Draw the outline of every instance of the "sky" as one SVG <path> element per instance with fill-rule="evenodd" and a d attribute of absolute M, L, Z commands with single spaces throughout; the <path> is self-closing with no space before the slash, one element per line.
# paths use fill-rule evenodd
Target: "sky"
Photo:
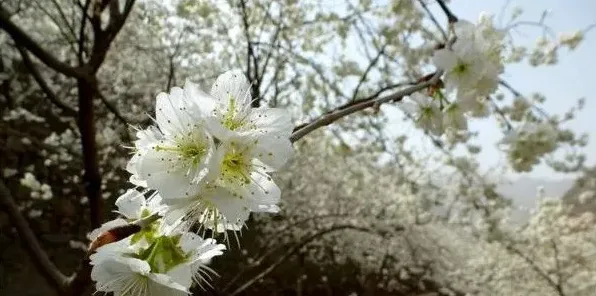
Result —
<path fill-rule="evenodd" d="M 584 41 L 574 51 L 562 50 L 559 55 L 559 63 L 554 66 L 533 67 L 525 63 L 507 66 L 502 78 L 525 94 L 538 91 L 544 94 L 547 99 L 543 108 L 550 114 L 562 114 L 576 104 L 577 100 L 582 97 L 586 98 L 586 106 L 576 118 L 566 126 L 580 133 L 584 132 L 589 134 L 591 141 L 586 150 L 588 164 L 596 164 L 596 96 L 592 90 L 596 79 L 590 71 L 596 69 L 596 28 L 587 33 Z M 508 8 L 502 19 L 505 26 L 513 8 L 517 6 L 523 9 L 524 13 L 519 20 L 526 21 L 538 21 L 544 10 L 550 10 L 545 23 L 556 32 L 572 32 L 596 23 L 596 0 L 571 0 L 567 1 L 553 0 L 522 0 L 520 1 L 509 1 Z M 486 170 L 506 160 L 503 153 L 498 151 L 495 143 L 503 136 L 493 120 L 478 122 L 472 122 L 471 129 L 482 131 L 476 142 L 484 148 L 478 159 L 482 168 Z M 497 25 L 506 0 L 451 0 L 449 6 L 460 19 L 465 19 L 475 22 L 482 11 L 496 14 Z M 555 173 L 545 165 L 540 165 L 530 173 L 518 174 L 510 173 L 508 178 L 515 179 L 522 177 L 549 179 L 565 178 L 565 175 Z M 541 33 L 541 29 L 527 26 L 519 29 L 519 34 L 513 33 L 515 43 L 531 45 Z M 439 16 L 443 15 L 436 4 L 430 8 Z"/>

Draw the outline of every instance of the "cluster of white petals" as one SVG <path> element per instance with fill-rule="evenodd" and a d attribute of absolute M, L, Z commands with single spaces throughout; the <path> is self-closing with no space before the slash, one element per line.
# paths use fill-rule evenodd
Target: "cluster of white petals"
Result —
<path fill-rule="evenodd" d="M 478 25 L 462 20 L 453 23 L 453 29 L 456 38 L 453 44 L 434 53 L 433 60 L 437 68 L 445 71 L 444 81 L 448 90 L 457 92 L 457 100 L 465 110 L 475 114 L 480 115 L 487 96 L 491 95 L 498 88 L 498 77 L 504 70 L 502 55 L 503 47 L 504 32 L 495 29 L 492 25 L 492 18 L 482 14 Z"/>
<path fill-rule="evenodd" d="M 110 221 L 89 235 L 92 241 L 105 231 L 153 216 L 162 217 L 144 226 L 141 231 L 117 242 L 100 247 L 91 258 L 93 269 L 92 275 L 98 291 L 113 292 L 117 295 L 186 295 L 194 282 L 201 286 L 212 271 L 204 265 L 211 257 L 221 254 L 225 246 L 216 244 L 214 239 L 204 239 L 187 230 L 194 226 L 222 233 L 227 241 L 227 230 L 239 231 L 252 212 L 277 212 L 281 191 L 269 175 L 285 165 L 293 152 L 289 138 L 293 129 L 289 113 L 281 109 L 263 107 L 252 108 L 251 84 L 240 70 L 232 70 L 218 76 L 209 95 L 188 80 L 183 88 L 174 87 L 169 93 L 161 93 L 157 96 L 155 121 L 156 125 L 137 132 L 134 153 L 126 168 L 132 174 L 129 181 L 143 191 L 129 190 L 116 201 L 119 213 L 125 217 Z M 146 202 L 144 194 L 151 197 Z"/>
<path fill-rule="evenodd" d="M 281 192 L 269 175 L 283 166 L 290 157 L 292 149 L 289 137 L 293 127 L 288 113 L 282 109 L 270 108 L 252 108 L 251 85 L 240 70 L 224 72 L 214 83 L 210 95 L 202 91 L 196 85 L 187 81 L 184 89 L 174 87 L 169 94 L 161 93 L 157 98 L 155 122 L 158 126 L 137 132 L 138 139 L 135 143 L 136 152 L 129 163 L 128 170 L 132 174 L 131 180 L 134 184 L 156 190 L 163 198 L 168 207 L 166 219 L 179 222 L 188 221 L 185 225 L 201 224 L 205 227 L 221 232 L 228 229 L 239 230 L 248 218 L 250 212 L 276 212 Z"/>
<path fill-rule="evenodd" d="M 206 265 L 212 257 L 222 254 L 225 246 L 217 243 L 212 239 L 204 239 L 193 233 L 178 231 L 162 219 L 152 222 L 140 231 L 119 241 L 108 244 L 98 248 L 96 253 L 90 255 L 90 262 L 93 266 L 91 277 L 96 283 L 96 291 L 113 292 L 117 295 L 188 295 L 190 288 L 194 282 L 200 286 L 208 284 L 207 280 L 213 272 Z M 143 194 L 135 190 L 129 190 L 115 201 L 119 212 L 125 217 L 116 219 L 104 224 L 98 229 L 89 234 L 89 239 L 94 239 L 103 232 L 139 219 L 161 212 L 164 208 L 158 195 L 154 195 L 146 200 Z"/>
<path fill-rule="evenodd" d="M 541 156 L 554 151 L 558 146 L 557 141 L 559 134 L 553 125 L 547 122 L 538 123 L 532 122 L 526 122 L 515 130 L 511 131 L 503 138 L 501 142 L 507 145 L 508 155 L 511 165 L 518 171 L 530 171 L 535 164 L 539 163 Z"/>
<path fill-rule="evenodd" d="M 447 134 L 449 138 L 456 139 L 469 128 L 466 116 L 479 117 L 485 117 L 489 115 L 488 99 L 497 89 L 499 81 L 499 75 L 504 72 L 503 57 L 503 43 L 505 35 L 503 31 L 495 29 L 492 23 L 492 18 L 486 15 L 481 15 L 479 23 L 475 25 L 465 20 L 459 20 L 453 24 L 454 40 L 443 48 L 435 51 L 432 59 L 437 69 L 444 71 L 443 80 L 445 87 L 445 94 L 439 89 L 431 89 L 428 94 L 416 93 L 409 96 L 410 100 L 405 102 L 401 107 L 414 121 L 417 126 L 431 134 L 437 136 Z M 455 93 L 455 99 L 450 101 L 447 94 Z"/>

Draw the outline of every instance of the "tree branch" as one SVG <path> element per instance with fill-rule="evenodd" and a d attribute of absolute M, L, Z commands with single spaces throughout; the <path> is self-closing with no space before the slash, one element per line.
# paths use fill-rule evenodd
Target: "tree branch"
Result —
<path fill-rule="evenodd" d="M 39 242 L 36 238 L 25 218 L 23 217 L 4 182 L 1 178 L 0 180 L 0 202 L 2 205 L 2 209 L 7 212 L 19 234 L 20 238 L 24 241 L 23 245 L 31 255 L 32 260 L 38 267 L 48 282 L 57 290 L 63 290 L 69 279 L 51 262 L 47 254 L 42 248 Z"/>
<path fill-rule="evenodd" d="M 430 10 L 424 0 L 419 0 L 419 2 L 431 20 L 437 28 L 441 34 L 445 43 L 448 39 L 448 36 L 446 32 L 440 24 L 434 15 Z"/>
<path fill-rule="evenodd" d="M 118 10 L 120 8 L 111 6 L 110 9 L 110 17 L 109 22 L 105 30 L 101 30 L 101 6 L 94 8 L 92 19 L 92 22 L 95 38 L 91 55 L 88 64 L 87 64 L 93 73 L 97 72 L 104 60 L 113 41 L 123 26 L 130 13 L 135 2 L 135 0 L 127 0 L 125 4 L 124 10 L 121 14 Z"/>
<path fill-rule="evenodd" d="M 384 44 L 378 52 L 376 56 L 370 61 L 365 71 L 361 77 L 353 93 L 351 100 L 354 101 L 357 97 L 360 89 L 362 85 L 366 81 L 367 77 L 370 72 L 380 59 L 381 56 L 383 56 L 385 49 L 388 44 Z"/>
<path fill-rule="evenodd" d="M 254 50 L 251 39 L 250 33 L 250 29 L 248 17 L 248 13 L 246 5 L 246 0 L 241 0 L 240 5 L 242 12 L 242 17 L 245 39 L 246 37 L 247 49 L 247 64 L 246 75 L 249 80 L 251 84 L 251 94 L 254 99 L 251 103 L 253 108 L 260 107 L 260 94 L 259 63 L 259 59 Z"/>
<path fill-rule="evenodd" d="M 553 238 L 551 241 L 553 248 L 553 253 L 554 251 L 553 257 L 555 265 L 557 278 L 556 285 L 556 289 L 558 294 L 561 295 L 565 295 L 563 286 L 562 281 L 563 283 L 563 279 L 561 267 L 559 256 L 559 251 L 556 243 Z"/>
<path fill-rule="evenodd" d="M 85 0 L 85 4 L 82 6 L 81 11 L 82 11 L 81 22 L 79 30 L 78 47 L 77 57 L 81 66 L 84 62 L 84 58 L 83 55 L 85 51 L 85 28 L 87 21 L 87 12 L 89 8 L 91 1 L 92 0 Z"/>
<path fill-rule="evenodd" d="M 553 289 L 557 290 L 559 296 L 566 296 L 561 291 L 557 289 L 557 283 L 555 282 L 533 261 L 519 250 L 511 245 L 506 245 L 506 249 L 512 252 L 517 255 L 525 261 L 533 270 L 549 284 Z"/>
<path fill-rule="evenodd" d="M 448 19 L 449 24 L 450 23 L 454 23 L 458 21 L 458 19 L 451 11 L 445 3 L 444 0 L 437 0 L 437 2 L 441 8 L 444 12 Z"/>
<path fill-rule="evenodd" d="M 72 67 L 64 62 L 60 61 L 51 54 L 46 51 L 35 41 L 10 20 L 10 14 L 4 7 L 0 5 L 0 27 L 4 30 L 14 39 L 16 43 L 20 44 L 26 48 L 45 64 L 51 68 L 69 77 L 82 78 L 86 78 L 85 72 L 78 68 Z"/>
<path fill-rule="evenodd" d="M 402 90 L 398 91 L 395 93 L 378 99 L 364 100 L 348 103 L 328 112 L 307 124 L 300 126 L 294 130 L 293 134 L 290 136 L 290 140 L 294 142 L 300 139 L 306 135 L 319 128 L 330 124 L 346 116 L 366 108 L 392 101 L 395 102 L 401 101 L 403 97 L 433 85 L 439 81 L 439 77 L 442 75 L 443 71 L 438 71 L 428 80 Z"/>
<path fill-rule="evenodd" d="M 100 226 L 102 219 L 102 207 L 103 201 L 101 197 L 101 176 L 99 172 L 99 167 L 97 157 L 97 144 L 95 140 L 96 133 L 92 99 L 95 92 L 94 86 L 85 80 L 78 79 L 78 103 L 79 107 L 78 120 L 78 125 L 81 136 L 81 140 L 83 156 L 84 173 L 83 178 L 86 191 L 89 203 L 91 227 L 96 228 Z"/>
<path fill-rule="evenodd" d="M 56 95 L 49 86 L 43 78 L 41 74 L 33 63 L 25 49 L 17 43 L 16 46 L 22 57 L 23 62 L 25 66 L 29 71 L 46 96 L 52 103 L 63 111 L 66 116 L 74 117 L 78 112 L 58 99 Z"/>

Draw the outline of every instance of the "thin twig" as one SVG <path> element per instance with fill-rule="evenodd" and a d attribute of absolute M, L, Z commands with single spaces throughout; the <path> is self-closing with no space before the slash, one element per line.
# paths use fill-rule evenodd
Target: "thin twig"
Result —
<path fill-rule="evenodd" d="M 85 72 L 78 68 L 75 68 L 59 60 L 54 56 L 45 50 L 25 32 L 10 20 L 10 13 L 0 4 L 0 27 L 8 33 L 15 41 L 23 46 L 43 62 L 51 68 L 67 76 L 72 77 L 86 79 L 88 78 Z"/>
<path fill-rule="evenodd" d="M 419 2 L 429 17 L 441 34 L 445 43 L 448 39 L 448 36 L 446 32 L 430 10 L 425 2 L 425 0 L 419 0 Z"/>
<path fill-rule="evenodd" d="M 458 21 L 458 18 L 452 12 L 448 7 L 443 0 L 437 0 L 437 2 L 447 17 L 449 23 L 454 23 Z"/>
<path fill-rule="evenodd" d="M 26 50 L 21 46 L 17 42 L 16 46 L 21 55 L 23 62 L 25 66 L 29 71 L 46 96 L 52 103 L 63 111 L 64 115 L 72 117 L 76 116 L 77 111 L 64 103 L 58 99 L 56 95 L 44 79 L 41 74 L 33 63 Z"/>
<path fill-rule="evenodd" d="M 537 264 L 519 250 L 511 245 L 507 245 L 506 249 L 517 255 L 525 261 L 532 269 L 550 285 L 553 289 L 557 290 L 559 296 L 565 296 L 562 292 L 557 289 L 557 283 L 553 281 L 548 274 L 541 269 Z"/>
<path fill-rule="evenodd" d="M 91 1 L 92 0 L 85 0 L 85 4 L 81 7 L 82 14 L 81 18 L 81 22 L 79 30 L 78 47 L 77 57 L 81 66 L 84 62 L 84 57 L 83 55 L 85 51 L 85 28 L 87 21 L 87 12 L 89 8 Z"/>
<path fill-rule="evenodd" d="M 384 44 L 378 52 L 376 56 L 369 62 L 369 64 L 362 75 L 358 83 L 353 92 L 352 98 L 351 99 L 352 101 L 356 99 L 358 95 L 359 91 L 361 87 L 367 79 L 368 75 L 373 68 L 378 62 L 383 55 L 388 44 Z"/>

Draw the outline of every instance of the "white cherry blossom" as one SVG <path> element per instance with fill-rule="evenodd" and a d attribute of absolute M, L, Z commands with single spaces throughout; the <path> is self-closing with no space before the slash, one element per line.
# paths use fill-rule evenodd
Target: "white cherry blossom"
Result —
<path fill-rule="evenodd" d="M 239 230 L 248 218 L 250 212 L 277 212 L 281 193 L 279 188 L 268 174 L 273 168 L 278 166 L 277 159 L 269 156 L 270 151 L 265 148 L 274 149 L 274 145 L 260 145 L 259 141 L 246 138 L 241 138 L 234 141 L 220 145 L 216 152 L 219 163 L 213 164 L 218 166 L 219 175 L 210 182 L 202 182 L 197 191 L 178 198 L 168 198 L 163 201 L 170 206 L 167 216 L 174 220 L 181 219 L 189 221 L 191 225 L 198 223 L 221 232 L 227 229 L 234 230 Z M 259 161 L 259 157 L 267 162 Z"/>
<path fill-rule="evenodd" d="M 211 101 L 207 100 L 199 105 L 202 109 L 204 113 L 210 116 L 210 120 L 208 122 L 210 130 L 215 137 L 221 141 L 227 141 L 234 137 L 241 136 L 261 137 L 264 136 L 278 136 L 287 146 L 291 145 L 288 139 L 291 134 L 293 127 L 290 114 L 287 110 L 279 108 L 270 108 L 266 107 L 252 108 L 251 85 L 241 70 L 230 70 L 220 75 L 214 83 L 211 89 L 211 96 L 207 96 Z M 193 93 L 202 93 L 197 86 L 187 81 L 186 88 Z"/>
<path fill-rule="evenodd" d="M 420 93 L 415 93 L 409 96 L 411 102 L 408 101 L 401 104 L 400 107 L 403 111 L 412 116 L 417 126 L 435 135 L 441 135 L 443 132 L 443 116 L 439 104 L 436 99 Z"/>
<path fill-rule="evenodd" d="M 205 128 L 205 122 L 197 105 L 207 101 L 207 96 L 187 89 L 173 88 L 169 94 L 160 93 L 157 98 L 155 120 L 159 129 L 152 127 L 137 133 L 138 139 L 135 143 L 136 151 L 127 168 L 134 176 L 130 178 L 134 184 L 143 185 L 156 190 L 164 197 L 177 197 L 194 188 L 209 173 L 216 173 L 208 167 L 215 149 L 215 143 L 213 137 Z"/>
<path fill-rule="evenodd" d="M 204 240 L 195 234 L 186 232 L 169 236 L 164 235 L 153 238 L 148 246 L 141 248 L 136 247 L 131 237 L 101 247 L 90 258 L 92 267 L 91 277 L 96 283 L 96 290 L 104 292 L 113 292 L 117 295 L 190 295 L 189 288 L 194 284 L 201 286 L 210 284 L 206 281 L 214 272 L 205 265 L 212 257 L 221 255 L 225 247 L 211 239 Z"/>

